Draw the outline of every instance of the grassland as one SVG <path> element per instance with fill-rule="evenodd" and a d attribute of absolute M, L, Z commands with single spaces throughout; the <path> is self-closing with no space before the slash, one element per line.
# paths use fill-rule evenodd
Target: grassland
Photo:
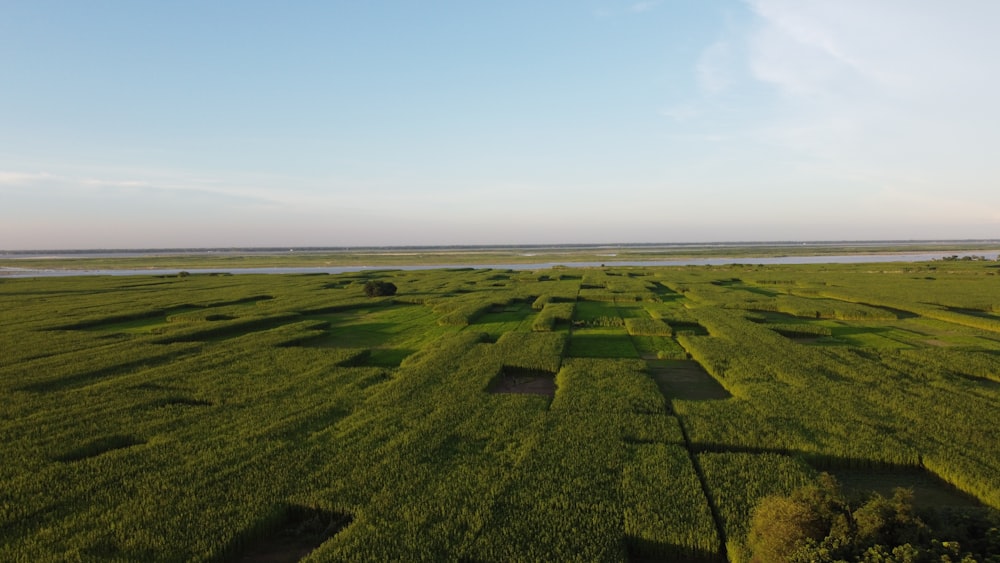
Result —
<path fill-rule="evenodd" d="M 1000 268 L 992 262 L 932 262 L 895 264 L 514 270 L 468 269 L 372 272 L 332 275 L 208 275 L 0 279 L 0 561 L 126 560 L 203 561 L 276 560 L 595 561 L 747 561 L 750 516 L 760 499 L 813 482 L 820 470 L 839 475 L 852 493 L 912 486 L 918 506 L 995 519 L 1000 505 L 1000 309 Z M 365 298 L 363 286 L 370 279 L 390 281 L 400 289 L 394 297 Z"/>

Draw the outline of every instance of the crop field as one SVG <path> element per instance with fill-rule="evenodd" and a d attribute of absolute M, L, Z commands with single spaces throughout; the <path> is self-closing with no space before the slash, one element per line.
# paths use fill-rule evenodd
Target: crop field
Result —
<path fill-rule="evenodd" d="M 125 561 L 750 561 L 756 551 L 754 524 L 766 499 L 782 498 L 834 476 L 854 508 L 876 491 L 884 501 L 904 486 L 937 542 L 930 550 L 983 562 L 1000 555 L 1000 267 L 993 261 L 839 265 L 562 268 L 524 271 L 467 268 L 312 275 L 195 275 L 0 279 L 0 561 L 120 560 Z M 365 284 L 375 279 L 398 287 L 394 295 L 366 297 Z"/>

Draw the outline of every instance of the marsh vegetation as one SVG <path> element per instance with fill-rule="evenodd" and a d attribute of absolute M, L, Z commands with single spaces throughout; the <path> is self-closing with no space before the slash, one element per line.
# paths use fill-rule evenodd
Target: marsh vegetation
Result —
<path fill-rule="evenodd" d="M 839 544 L 846 559 L 882 554 L 984 560 L 1000 551 L 1000 444 L 994 434 L 1000 403 L 1000 269 L 988 261 L 942 263 L 517 270 L 466 269 L 294 275 L 92 277 L 0 280 L 0 560 L 54 561 L 77 559 L 251 561 L 277 554 L 285 560 L 456 560 L 747 561 Z M 792 552 L 761 540 L 782 525 Z M 788 523 L 767 513 L 801 514 Z M 396 291 L 370 291 L 375 281 Z"/>

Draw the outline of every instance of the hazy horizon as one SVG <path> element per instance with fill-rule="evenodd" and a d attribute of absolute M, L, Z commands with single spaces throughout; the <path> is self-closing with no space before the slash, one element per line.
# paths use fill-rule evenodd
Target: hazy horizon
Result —
<path fill-rule="evenodd" d="M 258 1 L 205 3 L 192 0 L 172 3 L 10 2 L 1 21 L 0 250 L 350 247 L 834 241 L 962 241 L 1000 238 L 1000 165 L 993 156 L 1000 142 L 1000 78 L 994 70 L 1000 39 L 992 30 L 1000 5 L 992 2 L 747 0 L 506 3 L 306 2 L 282 6 Z"/>
<path fill-rule="evenodd" d="M 242 246 L 138 247 L 0 249 L 0 254 L 64 253 L 68 254 L 165 252 L 169 253 L 208 252 L 281 252 L 296 251 L 307 252 L 385 250 L 446 250 L 565 249 L 591 250 L 596 249 L 634 249 L 638 248 L 659 249 L 678 249 L 707 247 L 722 248 L 759 247 L 763 248 L 798 247 L 863 247 L 868 246 L 878 249 L 896 246 L 932 247 L 938 245 L 951 247 L 964 244 L 977 245 L 984 244 L 989 245 L 1000 244 L 1000 239 L 940 239 L 916 240 L 912 239 L 886 240 L 770 240 L 669 242 L 537 243 L 503 244 L 386 245 L 324 246 Z M 975 248 L 968 248 L 968 252 L 975 252 Z"/>

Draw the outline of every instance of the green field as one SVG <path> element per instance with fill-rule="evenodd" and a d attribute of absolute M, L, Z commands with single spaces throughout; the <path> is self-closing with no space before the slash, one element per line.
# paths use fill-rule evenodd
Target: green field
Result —
<path fill-rule="evenodd" d="M 883 548 L 837 547 L 828 560 L 994 560 L 1000 553 L 1000 439 L 1000 267 L 993 261 L 843 265 L 556 269 L 533 271 L 474 269 L 369 272 L 334 275 L 208 275 L 0 279 L 0 561 L 120 560 L 125 561 L 749 561 L 754 554 L 754 509 L 821 481 L 825 471 L 842 480 L 849 537 L 860 542 L 876 508 L 861 506 L 873 491 L 891 498 L 894 486 L 911 488 L 923 531 L 913 536 L 876 536 Z M 368 280 L 387 280 L 399 288 L 395 296 L 368 298 L 362 289 Z M 876 550 L 908 542 L 918 556 L 875 559 Z"/>

